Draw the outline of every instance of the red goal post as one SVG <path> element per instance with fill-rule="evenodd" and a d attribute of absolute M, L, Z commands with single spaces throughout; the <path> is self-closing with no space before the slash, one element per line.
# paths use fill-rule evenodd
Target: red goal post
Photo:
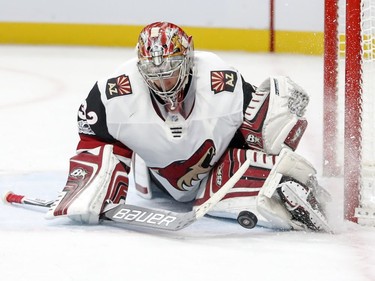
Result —
<path fill-rule="evenodd" d="M 343 173 L 345 186 L 344 197 L 344 213 L 346 219 L 363 224 L 375 226 L 375 109 L 375 0 L 325 0 L 325 40 L 324 69 L 324 112 L 323 155 L 324 161 L 323 170 L 324 176 L 339 176 Z"/>

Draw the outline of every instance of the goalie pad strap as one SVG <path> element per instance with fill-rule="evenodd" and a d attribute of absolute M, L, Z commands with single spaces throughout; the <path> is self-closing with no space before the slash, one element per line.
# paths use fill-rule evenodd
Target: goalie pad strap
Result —
<path fill-rule="evenodd" d="M 307 127 L 308 123 L 306 119 L 299 119 L 292 129 L 291 129 L 284 142 L 286 145 L 294 151 L 295 151 Z"/>

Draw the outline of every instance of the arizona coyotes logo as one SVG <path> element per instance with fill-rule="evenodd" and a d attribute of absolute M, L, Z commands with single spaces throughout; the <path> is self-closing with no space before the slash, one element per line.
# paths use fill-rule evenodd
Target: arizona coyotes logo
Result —
<path fill-rule="evenodd" d="M 237 81 L 237 76 L 236 72 L 232 71 L 211 71 L 211 90 L 215 92 L 213 93 L 216 94 L 224 91 L 233 92 Z"/>
<path fill-rule="evenodd" d="M 108 99 L 114 98 L 119 96 L 132 94 L 132 90 L 131 85 L 129 79 L 129 77 L 125 75 L 122 75 L 115 78 L 112 78 L 107 81 L 106 90 L 106 95 Z"/>
<path fill-rule="evenodd" d="M 179 190 L 187 190 L 193 186 L 194 182 L 199 180 L 202 178 L 200 176 L 207 174 L 212 168 L 210 164 L 216 152 L 216 150 L 212 140 L 206 140 L 201 146 L 188 160 L 180 161 L 176 161 L 172 163 L 164 168 L 151 168 L 155 171 L 160 175 L 169 181 L 170 184 Z"/>

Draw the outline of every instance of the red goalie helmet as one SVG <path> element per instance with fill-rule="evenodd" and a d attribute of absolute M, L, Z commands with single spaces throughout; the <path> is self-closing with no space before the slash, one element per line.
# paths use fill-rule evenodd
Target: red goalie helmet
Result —
<path fill-rule="evenodd" d="M 172 110 L 176 108 L 178 102 L 180 102 L 182 91 L 187 83 L 193 66 L 193 42 L 192 37 L 187 35 L 181 28 L 171 23 L 165 22 L 157 22 L 146 26 L 141 32 L 139 36 L 137 48 L 138 52 L 138 68 L 142 76 L 150 89 L 164 101 Z"/>

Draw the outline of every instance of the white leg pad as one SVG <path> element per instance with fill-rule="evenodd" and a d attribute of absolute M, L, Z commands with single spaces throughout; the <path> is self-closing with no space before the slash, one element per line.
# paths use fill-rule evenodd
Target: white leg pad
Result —
<path fill-rule="evenodd" d="M 231 198 L 220 201 L 208 212 L 208 215 L 216 217 L 226 218 L 233 219 L 237 219 L 238 215 L 241 211 L 249 211 L 253 213 L 257 216 L 258 221 L 257 225 L 259 226 L 271 228 L 275 226 L 257 210 L 257 197 L 234 197 L 236 198 Z"/>

